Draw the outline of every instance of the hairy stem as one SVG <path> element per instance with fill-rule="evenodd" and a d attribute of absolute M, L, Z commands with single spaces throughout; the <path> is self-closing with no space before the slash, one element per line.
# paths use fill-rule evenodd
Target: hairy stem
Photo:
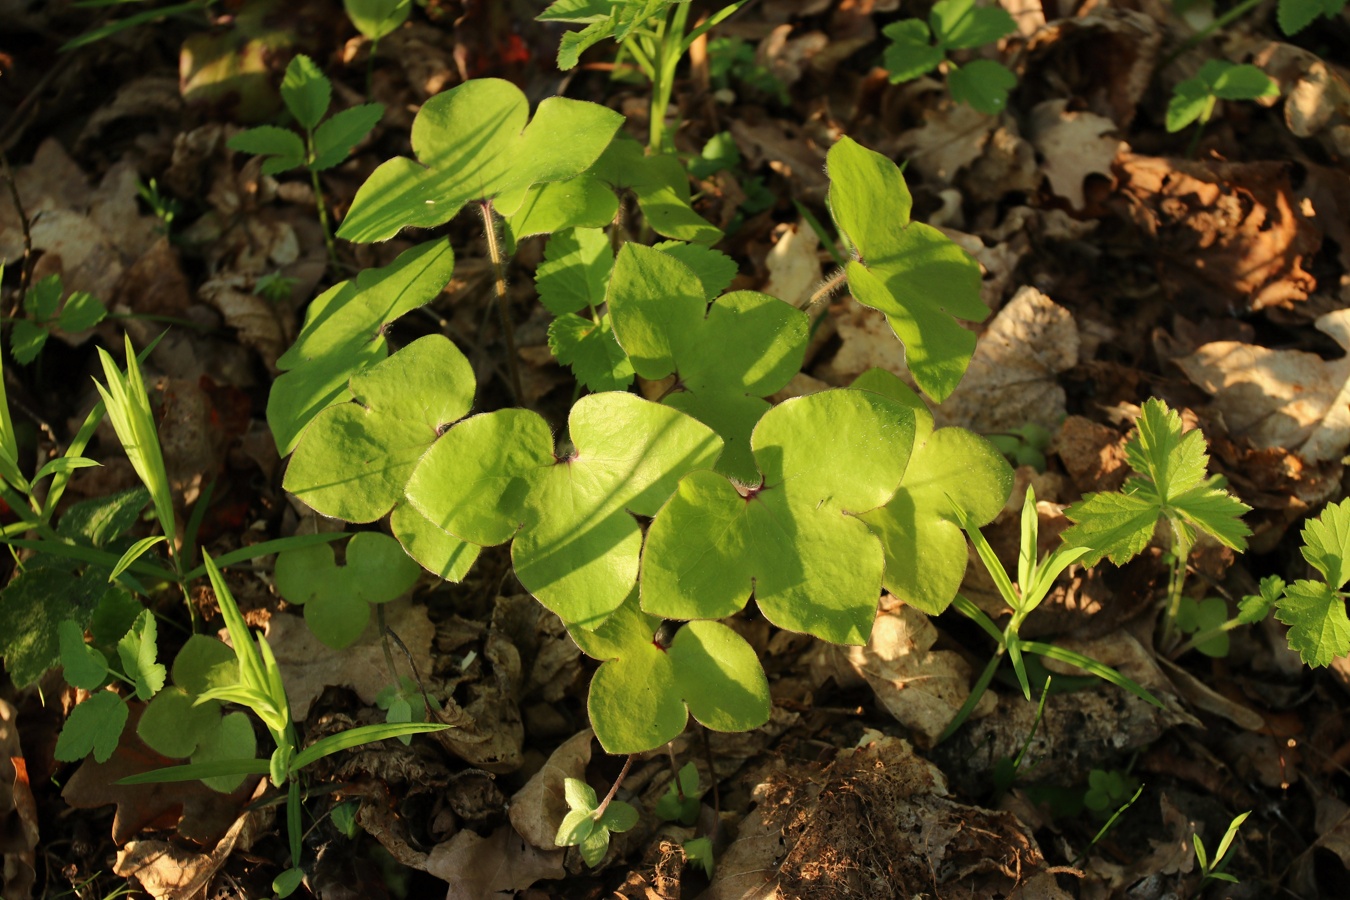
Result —
<path fill-rule="evenodd" d="M 841 286 L 847 281 L 845 270 L 840 268 L 816 289 L 801 308 L 808 309 L 828 298 Z"/>
<path fill-rule="evenodd" d="M 514 327 L 507 305 L 507 297 L 504 259 L 502 254 L 496 229 L 496 223 L 490 200 L 480 201 L 480 209 L 483 220 L 489 256 L 494 270 L 494 296 L 502 324 L 508 357 L 507 364 L 511 387 L 517 404 L 524 405 L 524 395 L 520 374 Z"/>
<path fill-rule="evenodd" d="M 608 806 L 614 799 L 621 785 L 627 776 L 636 755 L 629 755 L 626 760 L 621 771 L 609 791 L 594 812 L 593 816 L 597 822 L 602 818 Z"/>
<path fill-rule="evenodd" d="M 1174 523 L 1173 528 L 1174 539 L 1172 548 L 1174 557 L 1169 583 L 1167 604 L 1165 610 L 1163 633 L 1161 641 L 1161 646 L 1165 653 L 1177 640 L 1177 630 L 1176 621 L 1179 611 L 1189 555 L 1192 543 Z"/>

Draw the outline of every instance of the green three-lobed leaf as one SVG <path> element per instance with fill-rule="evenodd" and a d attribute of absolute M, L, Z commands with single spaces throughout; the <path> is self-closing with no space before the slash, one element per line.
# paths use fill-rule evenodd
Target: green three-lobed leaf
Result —
<path fill-rule="evenodd" d="M 1298 651 L 1306 665 L 1327 666 L 1336 658 L 1350 655 L 1350 620 L 1347 616 L 1343 589 L 1350 575 L 1347 559 L 1350 555 L 1350 498 L 1329 506 L 1316 518 L 1307 523 L 1302 531 L 1304 559 L 1326 578 L 1325 582 L 1299 580 L 1285 587 L 1283 594 L 1275 603 L 1276 619 L 1290 626 L 1288 637 L 1290 647 Z M 1274 589 L 1262 582 L 1262 595 Z"/>

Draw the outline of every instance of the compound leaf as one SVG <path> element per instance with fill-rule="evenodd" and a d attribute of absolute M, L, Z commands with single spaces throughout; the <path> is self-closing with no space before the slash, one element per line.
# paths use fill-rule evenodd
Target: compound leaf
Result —
<path fill-rule="evenodd" d="M 1280 0 L 1278 7 L 1277 16 L 1282 32 L 1291 36 L 1303 30 L 1320 16 L 1331 18 L 1337 16 L 1346 5 L 1346 0 Z"/>
<path fill-rule="evenodd" d="M 712 471 L 688 474 L 650 526 L 642 563 L 641 601 L 644 611 L 670 619 L 723 618 L 740 610 L 753 592 L 762 613 L 776 625 L 839 643 L 865 644 L 872 627 L 885 568 L 883 544 L 857 516 L 889 503 L 903 478 L 915 438 L 914 411 L 884 396 L 856 390 L 832 390 L 787 401 L 763 415 L 751 438 L 752 453 L 762 474 L 756 486 L 740 487 Z"/>
<path fill-rule="evenodd" d="M 687 171 L 674 156 L 662 154 L 648 156 L 638 141 L 620 132 L 590 170 L 594 176 L 617 192 L 631 190 L 648 225 L 659 235 L 677 240 L 711 244 L 722 238 L 723 232 L 694 212 Z"/>
<path fill-rule="evenodd" d="M 1305 664 L 1316 667 L 1329 666 L 1334 659 L 1350 654 L 1350 620 L 1346 613 L 1344 595 L 1326 583 L 1307 580 L 1300 580 L 1286 587 L 1283 597 L 1276 603 L 1276 618 L 1290 627 L 1288 634 L 1289 647 L 1297 651 Z"/>
<path fill-rule="evenodd" d="M 360 188 L 337 236 L 357 242 L 387 241 L 405 226 L 431 228 L 448 221 L 470 200 L 492 200 L 511 191 L 523 199 L 523 190 L 534 184 L 564 180 L 584 172 L 608 146 L 624 117 L 597 104 L 556 97 L 541 102 L 531 121 L 525 95 L 515 85 L 500 79 L 473 79 L 431 98 L 421 107 L 412 126 L 412 145 L 418 161 L 398 157 L 382 164 Z M 503 202 L 497 211 L 510 216 L 516 208 Z"/>
<path fill-rule="evenodd" d="M 510 409 L 472 417 L 450 429 L 418 465 L 407 487 L 407 497 L 418 510 L 440 528 L 464 540 L 492 546 L 513 539 L 512 556 L 520 584 L 568 623 L 593 628 L 621 604 L 636 580 L 642 533 L 631 514 L 653 516 L 685 473 L 714 464 L 723 442 L 707 427 L 677 411 L 623 392 L 588 395 L 573 406 L 568 423 L 572 453 L 555 452 L 549 425 L 534 412 Z"/>
<path fill-rule="evenodd" d="M 560 316 L 551 323 L 548 332 L 548 345 L 558 362 L 571 368 L 577 381 L 593 392 L 622 390 L 632 383 L 634 373 L 630 360 L 615 339 L 610 314 L 602 315 L 598 323 L 579 315 L 568 313 Z"/>
<path fill-rule="evenodd" d="M 350 539 L 346 548 L 346 565 L 337 567 L 332 544 L 321 544 L 287 550 L 278 554 L 275 571 L 276 590 L 288 601 L 305 607 L 305 619 L 311 630 L 323 643 L 335 649 L 342 649 L 355 641 L 365 629 L 370 617 L 369 604 L 386 603 L 406 593 L 418 579 L 418 564 L 408 556 L 397 541 L 379 532 L 359 532 Z"/>
<path fill-rule="evenodd" d="M 1249 625 L 1255 624 L 1265 619 L 1284 593 L 1286 585 L 1283 579 L 1276 575 L 1262 577 L 1257 594 L 1244 596 L 1239 602 L 1238 619 L 1241 623 Z"/>
<path fill-rule="evenodd" d="M 302 128 L 312 132 L 327 112 L 331 101 L 331 84 L 310 57 L 298 53 L 288 64 L 280 90 L 283 101 Z"/>
<path fill-rule="evenodd" d="M 28 291 L 24 298 L 23 309 L 37 320 L 44 322 L 52 318 L 56 313 L 64 288 L 62 277 L 56 273 L 42 278 Z"/>
<path fill-rule="evenodd" d="M 22 365 L 27 365 L 37 358 L 46 343 L 49 333 L 47 329 L 29 319 L 17 319 L 13 324 L 10 336 L 11 352 L 16 362 Z"/>
<path fill-rule="evenodd" d="M 948 76 L 948 87 L 954 101 L 965 104 L 986 115 L 997 115 L 1006 108 L 1008 95 L 1017 83 L 1016 75 L 1005 66 L 995 60 L 977 59 L 951 71 Z"/>
<path fill-rule="evenodd" d="M 121 734 L 128 717 L 128 708 L 118 695 L 110 691 L 98 691 L 72 709 L 58 738 L 54 753 L 56 760 L 69 762 L 78 761 L 92 752 L 97 762 L 106 762 L 117 748 Z"/>
<path fill-rule="evenodd" d="M 943 49 L 930 44 L 931 33 L 927 25 L 919 19 L 905 19 L 893 23 L 883 28 L 883 34 L 891 40 L 885 51 L 884 63 L 892 83 L 906 82 L 916 79 L 937 67 L 945 57 Z"/>
<path fill-rule="evenodd" d="M 452 342 L 440 335 L 429 335 L 414 342 L 390 358 L 351 378 L 349 390 L 353 402 L 328 407 L 317 414 L 302 434 L 283 481 L 284 487 L 322 514 L 354 522 L 372 522 L 388 513 L 399 499 L 416 464 L 447 426 L 469 413 L 476 385 L 470 364 Z"/>
<path fill-rule="evenodd" d="M 967 545 L 958 514 L 962 512 L 973 525 L 982 526 L 992 521 L 1003 507 L 1011 491 L 1014 471 L 990 441 L 961 428 L 934 429 L 933 418 L 921 401 L 897 376 L 880 369 L 872 369 L 860 376 L 851 387 L 883 394 L 915 412 L 914 448 L 896 495 L 883 507 L 859 516 L 881 538 L 886 554 L 885 588 L 893 595 L 932 616 L 942 613 L 957 594 L 967 566 Z"/>
<path fill-rule="evenodd" d="M 58 325 L 64 332 L 75 333 L 92 328 L 103 320 L 107 314 L 106 308 L 95 296 L 83 291 L 75 291 L 67 299 L 58 318 Z"/>
<path fill-rule="evenodd" d="M 259 126 L 239 133 L 230 138 L 226 145 L 232 150 L 257 156 L 270 157 L 263 162 L 262 174 L 273 175 L 303 166 L 305 162 L 305 147 L 302 138 L 291 130 L 274 126 Z"/>
<path fill-rule="evenodd" d="M 980 299 L 980 269 L 978 263 L 937 229 L 910 220 L 911 197 L 898 167 L 890 160 L 843 136 L 831 149 L 826 160 L 831 181 L 829 197 L 834 220 L 860 255 L 845 268 L 850 289 L 857 301 L 885 313 L 894 332 L 904 344 L 908 366 L 920 388 L 938 402 L 946 398 L 960 381 L 975 348 L 975 335 L 958 324 L 957 320 L 982 321 L 990 312 Z"/>
<path fill-rule="evenodd" d="M 782 388 L 802 366 L 810 323 L 805 313 L 776 298 L 751 291 L 732 292 L 707 305 L 704 283 L 693 270 L 669 253 L 635 244 L 626 244 L 616 261 L 608 295 L 615 335 L 637 374 L 651 380 L 676 375 L 676 387 L 663 401 L 714 428 L 727 444 L 717 469 L 749 483 L 759 475 L 750 452 L 750 432 L 771 405 L 762 398 Z"/>
<path fill-rule="evenodd" d="M 1320 572 L 1333 589 L 1340 590 L 1350 578 L 1350 567 L 1346 564 L 1350 556 L 1350 498 L 1335 504 L 1328 505 L 1318 517 L 1307 522 L 1302 531 L 1303 546 L 1301 552 L 1307 562 Z"/>
<path fill-rule="evenodd" d="M 276 362 L 285 373 L 275 380 L 268 399 L 267 418 L 281 456 L 292 453 L 303 429 L 321 409 L 341 401 L 350 376 L 383 360 L 388 354 L 384 330 L 389 323 L 433 300 L 450 280 L 454 263 L 454 254 L 447 240 L 434 240 L 412 247 L 387 266 L 363 270 L 356 279 L 339 282 L 315 299 L 307 310 L 305 323 L 294 344 Z"/>
<path fill-rule="evenodd" d="M 106 657 L 98 650 L 85 642 L 83 630 L 78 624 L 70 620 L 63 620 L 59 626 L 60 661 L 63 668 L 63 676 L 69 685 L 91 692 L 102 686 L 107 677 L 109 670 Z"/>
<path fill-rule="evenodd" d="M 365 138 L 380 120 L 384 111 L 383 104 L 369 103 L 341 111 L 320 125 L 314 134 L 314 158 L 309 165 L 313 171 L 322 171 L 342 163 L 358 143 Z"/>
<path fill-rule="evenodd" d="M 940 45 L 946 49 L 966 49 L 979 47 L 997 40 L 1016 30 L 1016 22 L 1006 10 L 998 6 L 975 7 L 974 0 L 940 0 L 930 11 L 929 21 Z"/>
<path fill-rule="evenodd" d="M 557 316 L 599 306 L 604 302 L 607 284 L 614 260 L 608 236 L 600 229 L 574 228 L 552 234 L 545 249 L 545 261 L 536 269 L 535 284 L 540 301 Z"/>
<path fill-rule="evenodd" d="M 157 662 L 157 624 L 150 610 L 144 610 L 137 618 L 132 627 L 118 642 L 117 649 L 123 672 L 134 684 L 137 698 L 141 700 L 149 700 L 163 687 L 167 676 L 166 666 Z"/>

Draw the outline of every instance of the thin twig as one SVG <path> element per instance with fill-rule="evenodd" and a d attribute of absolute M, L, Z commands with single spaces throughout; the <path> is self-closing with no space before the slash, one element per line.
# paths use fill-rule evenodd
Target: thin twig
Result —
<path fill-rule="evenodd" d="M 635 755 L 629 755 L 626 760 L 622 769 L 619 775 L 602 801 L 593 814 L 594 818 L 598 821 L 602 818 L 608 806 L 614 799 L 619 788 L 625 779 L 635 758 Z"/>
<path fill-rule="evenodd" d="M 30 221 L 23 206 L 12 170 L 5 152 L 0 149 L 0 163 L 12 201 L 20 220 L 24 247 L 20 271 L 20 279 L 18 296 L 19 304 L 15 310 L 16 315 L 26 295 L 31 273 L 32 254 L 33 250 Z"/>

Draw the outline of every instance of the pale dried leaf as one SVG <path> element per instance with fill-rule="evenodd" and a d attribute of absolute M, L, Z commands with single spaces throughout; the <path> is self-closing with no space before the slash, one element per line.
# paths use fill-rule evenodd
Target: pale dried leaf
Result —
<path fill-rule="evenodd" d="M 762 289 L 763 293 L 776 297 L 794 306 L 802 306 L 822 280 L 822 270 L 818 252 L 820 244 L 819 238 L 813 229 L 803 221 L 794 226 L 787 227 L 767 255 L 765 264 L 769 272 L 769 280 Z"/>
<path fill-rule="evenodd" d="M 561 823 L 569 808 L 564 795 L 564 783 L 567 777 L 585 781 L 585 771 L 592 755 L 593 733 L 588 728 L 570 738 L 553 751 L 548 760 L 511 799 L 509 814 L 512 825 L 521 837 L 538 849 L 552 851 L 557 849 L 554 841 Z"/>
<path fill-rule="evenodd" d="M 1043 170 L 1055 194 L 1068 200 L 1074 210 L 1081 210 L 1085 204 L 1083 184 L 1090 174 L 1110 175 L 1112 163 L 1121 149 L 1128 149 L 1128 145 L 1111 135 L 1117 128 L 1113 120 L 1089 112 L 1068 110 L 1068 100 L 1046 100 L 1034 107 L 1031 113 L 1031 141 L 1045 159 Z"/>

